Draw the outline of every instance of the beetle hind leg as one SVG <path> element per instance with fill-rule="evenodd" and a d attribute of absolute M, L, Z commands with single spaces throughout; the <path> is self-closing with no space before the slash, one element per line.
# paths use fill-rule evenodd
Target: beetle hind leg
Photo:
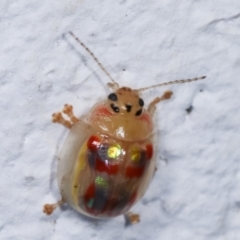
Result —
<path fill-rule="evenodd" d="M 62 206 L 65 202 L 62 200 L 58 201 L 57 203 L 53 204 L 45 204 L 43 207 L 43 212 L 47 215 L 51 215 L 54 210 L 58 207 Z"/>
<path fill-rule="evenodd" d="M 135 224 L 140 222 L 140 216 L 139 214 L 135 214 L 131 212 L 126 212 L 128 213 L 124 214 L 125 222 L 125 226 L 127 226 Z"/>
<path fill-rule="evenodd" d="M 153 115 L 156 109 L 156 106 L 155 105 L 161 101 L 165 100 L 170 99 L 173 93 L 172 91 L 166 91 L 166 93 L 165 91 L 161 97 L 159 97 L 155 98 L 149 105 L 147 111 L 148 109 L 148 112 L 152 115 Z"/>

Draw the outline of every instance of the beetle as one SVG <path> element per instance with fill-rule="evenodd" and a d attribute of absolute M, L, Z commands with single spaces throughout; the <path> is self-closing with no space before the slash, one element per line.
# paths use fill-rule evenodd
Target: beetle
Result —
<path fill-rule="evenodd" d="M 55 123 L 59 123 L 70 129 L 70 131 L 60 154 L 58 165 L 57 174 L 58 183 L 62 199 L 57 204 L 45 204 L 43 211 L 47 214 L 51 214 L 56 207 L 66 203 L 82 214 L 95 218 L 108 218 L 120 215 L 124 213 L 128 222 L 133 223 L 139 222 L 139 215 L 128 212 L 131 207 L 143 196 L 148 187 L 156 169 L 156 140 L 154 130 L 153 116 L 156 109 L 156 104 L 171 97 L 173 91 L 165 91 L 161 97 L 156 98 L 144 109 L 144 101 L 140 95 L 142 91 L 151 88 L 173 84 L 196 81 L 205 78 L 205 76 L 191 79 L 173 81 L 139 89 L 132 89 L 128 87 L 120 87 L 118 83 L 114 80 L 94 55 L 71 31 L 70 34 L 93 58 L 110 79 L 112 81 L 108 85 L 113 91 L 108 96 L 108 98 L 94 105 L 86 117 L 79 118 L 74 115 L 72 106 L 66 104 L 61 112 L 54 113 L 51 120 Z"/>

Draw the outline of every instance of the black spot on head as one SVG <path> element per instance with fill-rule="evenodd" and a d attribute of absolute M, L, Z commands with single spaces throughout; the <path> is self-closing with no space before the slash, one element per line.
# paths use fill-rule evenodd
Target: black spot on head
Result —
<path fill-rule="evenodd" d="M 129 112 L 131 111 L 132 107 L 131 105 L 126 104 L 126 111 Z"/>
<path fill-rule="evenodd" d="M 110 95 L 109 93 L 108 99 L 112 100 L 113 101 L 117 101 L 118 99 L 116 94 L 115 93 L 111 93 Z"/>
<path fill-rule="evenodd" d="M 141 115 L 142 111 L 142 109 L 141 109 L 137 111 L 135 115 L 137 116 Z"/>
<path fill-rule="evenodd" d="M 114 112 L 118 113 L 119 111 L 119 107 L 115 106 L 117 105 L 112 104 L 110 105 Z"/>
<path fill-rule="evenodd" d="M 142 108 L 144 106 L 144 102 L 143 99 L 139 98 L 139 104 Z"/>

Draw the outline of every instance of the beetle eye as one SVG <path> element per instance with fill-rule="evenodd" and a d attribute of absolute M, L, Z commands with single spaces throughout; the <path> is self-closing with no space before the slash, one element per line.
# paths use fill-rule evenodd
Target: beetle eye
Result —
<path fill-rule="evenodd" d="M 109 93 L 108 99 L 112 100 L 113 101 L 117 101 L 118 99 L 116 94 L 115 93 L 111 93 L 110 95 Z"/>
<path fill-rule="evenodd" d="M 142 108 L 144 106 L 144 102 L 142 98 L 139 98 L 139 104 Z"/>

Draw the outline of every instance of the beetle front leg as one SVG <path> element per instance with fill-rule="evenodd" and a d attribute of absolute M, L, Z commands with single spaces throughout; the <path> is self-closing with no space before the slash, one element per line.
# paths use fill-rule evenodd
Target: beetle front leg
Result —
<path fill-rule="evenodd" d="M 173 93 L 172 91 L 167 91 L 160 97 L 155 98 L 150 104 L 149 103 L 148 109 L 147 109 L 150 114 L 153 115 L 156 109 L 156 106 L 155 105 L 161 101 L 165 100 L 170 99 Z"/>
<path fill-rule="evenodd" d="M 79 121 L 79 120 L 78 118 L 74 116 L 73 112 L 73 108 L 72 105 L 66 104 L 64 106 L 63 113 L 64 113 L 69 117 L 73 124 L 74 123 L 75 123 Z"/>
<path fill-rule="evenodd" d="M 70 119 L 70 121 L 65 119 L 60 112 L 54 113 L 52 116 L 52 121 L 55 123 L 59 123 L 68 128 L 71 128 L 73 124 L 74 124 L 80 120 L 76 117 L 75 117 L 73 113 L 73 109 L 72 105 L 65 104 L 63 109 L 62 112 L 67 115 Z"/>
<path fill-rule="evenodd" d="M 66 127 L 70 129 L 71 128 L 73 124 L 69 121 L 65 119 L 64 118 L 60 112 L 56 112 L 58 113 L 53 113 L 52 116 L 52 122 L 57 123 L 59 123 Z"/>

